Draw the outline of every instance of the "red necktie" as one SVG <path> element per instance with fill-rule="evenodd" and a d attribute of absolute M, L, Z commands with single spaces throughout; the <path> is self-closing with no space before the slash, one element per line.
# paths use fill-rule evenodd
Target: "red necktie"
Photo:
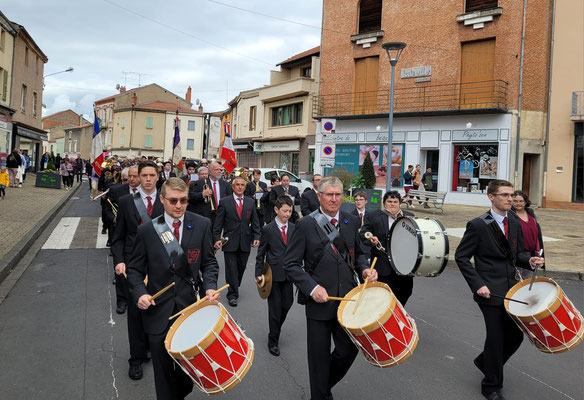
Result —
<path fill-rule="evenodd" d="M 216 181 L 213 181 L 213 192 L 215 193 L 213 193 L 215 200 L 215 204 L 217 207 L 218 203 L 217 192 Z"/>
<path fill-rule="evenodd" d="M 173 225 L 174 231 L 173 230 L 174 235 L 179 243 L 180 243 L 180 233 L 179 229 L 181 224 L 181 221 L 179 220 L 175 221 L 174 221 L 172 225 Z"/>
<path fill-rule="evenodd" d="M 132 188 L 133 195 L 134 194 L 135 194 L 137 190 L 136 188 Z"/>
<path fill-rule="evenodd" d="M 237 205 L 237 212 L 240 219 L 242 218 L 243 207 L 242 198 L 237 198 L 237 199 L 239 203 Z"/>
<path fill-rule="evenodd" d="M 151 199 L 151 196 L 147 196 L 146 198 L 148 202 L 147 209 L 149 215 L 152 216 L 153 206 Z"/>
<path fill-rule="evenodd" d="M 334 218 L 332 218 L 331 221 L 330 221 L 333 226 L 333 227 L 337 228 L 336 227 L 337 220 Z M 336 255 L 337 253 L 338 255 L 338 252 L 335 246 L 331 242 L 331 245 Z"/>
<path fill-rule="evenodd" d="M 287 237 L 286 230 L 286 226 L 284 226 L 286 225 L 282 226 L 281 231 L 281 235 L 283 240 L 286 245 L 287 243 Z"/>
<path fill-rule="evenodd" d="M 506 239 L 509 239 L 508 228 L 509 228 L 508 223 L 508 218 L 506 217 L 504 217 L 503 222 L 504 227 L 504 231 Z"/>

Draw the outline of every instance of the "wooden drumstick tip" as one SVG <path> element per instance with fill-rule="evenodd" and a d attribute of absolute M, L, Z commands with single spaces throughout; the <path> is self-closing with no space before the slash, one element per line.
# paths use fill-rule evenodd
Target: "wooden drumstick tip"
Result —
<path fill-rule="evenodd" d="M 327 301 L 331 300 L 342 301 L 356 301 L 355 299 L 351 298 L 336 297 L 332 296 L 328 296 L 327 299 Z"/>
<path fill-rule="evenodd" d="M 204 297 L 192 304 L 186 307 L 185 308 L 169 318 L 169 320 L 171 320 L 182 314 L 187 311 L 204 301 L 205 301 L 206 297 Z M 214 291 L 213 294 L 215 294 L 224 290 L 229 287 L 229 284 L 227 284 Z"/>

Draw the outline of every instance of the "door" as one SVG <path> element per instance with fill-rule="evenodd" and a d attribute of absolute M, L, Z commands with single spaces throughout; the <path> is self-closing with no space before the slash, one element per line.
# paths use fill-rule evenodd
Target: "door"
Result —
<path fill-rule="evenodd" d="M 523 166 L 522 187 L 522 191 L 527 194 L 528 199 L 530 196 L 530 182 L 532 166 L 533 156 L 532 154 L 524 154 L 523 159 Z"/>
<path fill-rule="evenodd" d="M 494 81 L 495 39 L 486 40 L 464 43 L 462 44 L 461 53 L 461 70 L 459 108 L 462 109 L 487 108 L 494 107 Z"/>
<path fill-rule="evenodd" d="M 378 70 L 378 66 L 379 56 L 371 57 L 356 59 L 355 62 L 355 76 L 354 89 L 353 110 L 355 115 L 374 113 L 377 111 Z"/>
<path fill-rule="evenodd" d="M 431 168 L 432 177 L 433 185 L 431 191 L 437 191 L 438 182 L 439 154 L 439 150 L 428 150 L 426 154 L 426 163 L 424 172 L 429 168 Z"/>

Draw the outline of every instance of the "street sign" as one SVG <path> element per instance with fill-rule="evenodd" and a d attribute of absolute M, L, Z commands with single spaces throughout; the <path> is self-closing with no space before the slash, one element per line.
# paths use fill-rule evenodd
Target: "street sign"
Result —
<path fill-rule="evenodd" d="M 336 120 L 334 119 L 322 119 L 322 125 L 324 133 L 331 133 L 335 131 Z"/>
<path fill-rule="evenodd" d="M 323 144 L 321 156 L 321 160 L 322 158 L 329 159 L 333 159 L 334 161 L 335 155 L 335 144 Z"/>

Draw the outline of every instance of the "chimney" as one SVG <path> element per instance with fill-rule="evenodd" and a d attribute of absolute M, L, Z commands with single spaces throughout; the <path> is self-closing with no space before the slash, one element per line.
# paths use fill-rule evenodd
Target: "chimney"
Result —
<path fill-rule="evenodd" d="M 198 109 L 199 112 L 203 112 L 203 107 L 202 103 L 200 103 Z"/>
<path fill-rule="evenodd" d="M 188 103 L 191 103 L 191 86 L 189 86 L 186 92 L 185 98 Z"/>
<path fill-rule="evenodd" d="M 132 106 L 136 106 L 137 102 L 137 96 L 135 92 L 134 92 L 131 97 L 131 104 Z"/>
<path fill-rule="evenodd" d="M 127 92 L 126 91 L 126 87 L 124 86 L 120 86 L 119 91 L 121 93 Z"/>

